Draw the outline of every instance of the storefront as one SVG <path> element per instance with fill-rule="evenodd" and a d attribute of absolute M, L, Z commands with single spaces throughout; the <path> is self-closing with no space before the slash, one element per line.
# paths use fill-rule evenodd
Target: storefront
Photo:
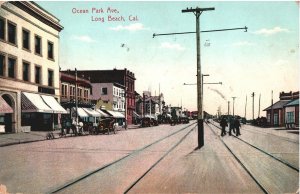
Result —
<path fill-rule="evenodd" d="M 67 111 L 62 107 L 60 105 L 56 100 L 55 98 L 51 96 L 41 95 L 33 93 L 22 92 L 21 99 L 21 106 L 22 114 L 21 125 L 24 126 L 30 126 L 30 130 L 35 130 L 46 131 L 56 129 L 60 128 L 59 127 L 59 121 L 58 116 L 61 114 L 67 114 Z"/>
<path fill-rule="evenodd" d="M 0 133 L 11 132 L 12 132 L 12 118 L 13 110 L 11 106 L 0 96 Z"/>

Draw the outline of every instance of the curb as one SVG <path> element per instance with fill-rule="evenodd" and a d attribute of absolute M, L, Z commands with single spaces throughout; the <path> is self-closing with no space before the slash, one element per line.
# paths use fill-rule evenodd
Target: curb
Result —
<path fill-rule="evenodd" d="M 13 145 L 22 144 L 30 143 L 42 141 L 45 141 L 47 139 L 43 139 L 39 140 L 35 140 L 25 141 L 14 142 L 8 143 L 0 144 L 0 147 L 4 147 Z"/>

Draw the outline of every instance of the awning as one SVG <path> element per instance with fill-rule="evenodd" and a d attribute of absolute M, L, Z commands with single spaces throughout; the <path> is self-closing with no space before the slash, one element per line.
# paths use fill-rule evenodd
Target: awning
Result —
<path fill-rule="evenodd" d="M 134 110 L 133 112 L 134 116 L 138 118 L 140 118 L 140 114 L 139 116 Z"/>
<path fill-rule="evenodd" d="M 84 112 L 86 111 L 82 108 L 77 108 L 77 112 L 79 117 L 88 117 L 90 116 L 86 113 L 88 112 Z M 76 108 L 74 108 L 75 110 L 76 112 Z"/>
<path fill-rule="evenodd" d="M 109 117 L 109 115 L 105 113 L 101 110 L 100 109 L 96 109 L 96 111 L 100 113 L 101 117 Z"/>
<path fill-rule="evenodd" d="M 83 109 L 89 116 L 94 117 L 100 117 L 101 116 L 100 113 L 90 108 L 83 108 Z"/>
<path fill-rule="evenodd" d="M 1 96 L 0 97 L 0 113 L 13 113 L 13 110 Z"/>
<path fill-rule="evenodd" d="M 56 100 L 53 96 L 51 96 L 41 95 L 41 96 L 44 101 L 53 111 L 53 113 L 63 114 L 67 114 L 67 112 Z"/>
<path fill-rule="evenodd" d="M 53 113 L 53 110 L 48 106 L 45 103 L 39 94 L 30 93 L 24 92 L 22 92 L 21 99 L 21 106 L 22 112 L 34 112 L 49 113 Z"/>
<path fill-rule="evenodd" d="M 125 117 L 122 113 L 114 111 L 110 111 L 108 109 L 107 112 L 113 116 L 115 118 L 125 118 Z"/>
<path fill-rule="evenodd" d="M 146 117 L 147 118 L 157 119 L 153 116 L 148 114 L 144 116 Z"/>

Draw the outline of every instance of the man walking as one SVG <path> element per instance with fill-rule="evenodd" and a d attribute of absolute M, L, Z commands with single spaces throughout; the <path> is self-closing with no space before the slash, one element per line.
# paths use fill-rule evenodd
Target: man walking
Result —
<path fill-rule="evenodd" d="M 240 126 L 241 128 L 240 122 L 238 118 L 235 118 L 234 125 L 234 126 L 236 130 L 236 136 L 242 135 L 240 133 Z"/>
<path fill-rule="evenodd" d="M 230 117 L 229 120 L 229 136 L 233 135 L 232 134 L 232 129 L 234 133 L 236 133 L 235 128 L 234 122 L 234 118 Z"/>
<path fill-rule="evenodd" d="M 227 122 L 225 118 L 226 117 L 222 117 L 220 124 L 220 125 L 222 128 L 221 136 L 222 136 L 226 135 L 226 131 L 225 130 L 226 126 L 228 126 Z"/>

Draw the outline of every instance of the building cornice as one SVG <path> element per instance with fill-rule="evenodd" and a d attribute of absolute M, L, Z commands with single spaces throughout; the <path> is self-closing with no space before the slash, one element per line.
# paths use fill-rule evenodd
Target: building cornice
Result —
<path fill-rule="evenodd" d="M 17 7 L 26 12 L 37 19 L 53 28 L 59 32 L 63 29 L 63 26 L 60 25 L 58 19 L 51 15 L 49 13 L 46 14 L 44 9 L 40 9 L 42 8 L 36 4 L 32 2 L 22 1 L 12 1 L 8 3 L 10 3 Z M 53 18 L 49 17 L 52 16 Z M 50 15 L 48 16 L 47 14 L 48 14 Z"/>

